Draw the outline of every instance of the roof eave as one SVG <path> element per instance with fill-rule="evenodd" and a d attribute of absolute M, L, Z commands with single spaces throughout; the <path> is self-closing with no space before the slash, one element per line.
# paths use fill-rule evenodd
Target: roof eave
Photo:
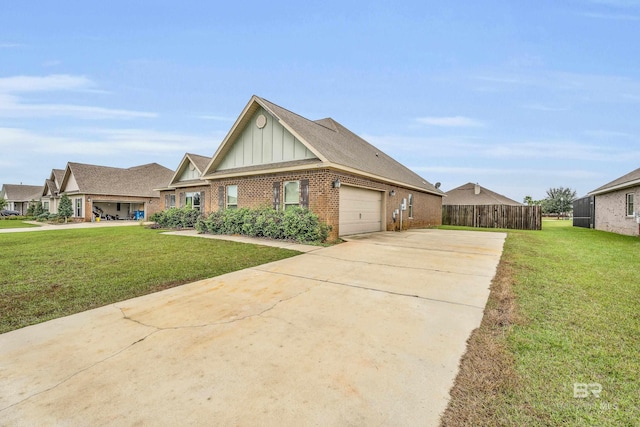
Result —
<path fill-rule="evenodd" d="M 628 188 L 636 186 L 640 186 L 640 179 L 634 180 L 619 184 L 614 186 L 608 187 L 593 191 L 588 193 L 588 196 L 592 196 L 599 195 Z"/>

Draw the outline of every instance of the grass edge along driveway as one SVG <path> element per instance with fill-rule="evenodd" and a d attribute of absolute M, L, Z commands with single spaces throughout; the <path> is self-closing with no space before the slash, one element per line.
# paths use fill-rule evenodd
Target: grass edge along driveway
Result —
<path fill-rule="evenodd" d="M 479 425 L 521 425 L 534 426 L 569 425 L 636 426 L 640 417 L 640 394 L 638 388 L 638 373 L 640 369 L 640 273 L 637 264 L 640 248 L 640 238 L 572 227 L 570 221 L 544 222 L 542 231 L 508 231 L 508 235 L 481 326 L 471 335 L 456 383 L 451 392 L 451 400 L 442 420 L 442 426 Z"/>
<path fill-rule="evenodd" d="M 210 239 L 188 238 L 160 234 L 163 230 L 153 230 L 142 227 L 110 227 L 106 228 L 49 231 L 34 233 L 0 234 L 0 324 L 1 333 L 187 283 L 298 255 L 298 251 Z"/>

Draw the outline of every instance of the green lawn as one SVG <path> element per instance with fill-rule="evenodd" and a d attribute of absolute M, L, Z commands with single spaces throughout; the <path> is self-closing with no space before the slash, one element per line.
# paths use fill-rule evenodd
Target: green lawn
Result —
<path fill-rule="evenodd" d="M 103 228 L 0 234 L 0 333 L 167 288 L 296 255 L 296 251 L 208 239 L 161 235 L 161 231 L 129 226 Z"/>
<path fill-rule="evenodd" d="M 0 229 L 22 228 L 39 227 L 38 225 L 30 224 L 26 223 L 21 220 L 16 220 L 0 219 Z"/>
<path fill-rule="evenodd" d="M 508 281 L 514 293 L 517 318 L 514 324 L 503 329 L 504 335 L 489 332 L 484 335 L 494 341 L 488 345 L 503 345 L 511 367 L 503 372 L 496 390 L 476 391 L 476 399 L 484 399 L 485 417 L 474 421 L 480 425 L 515 425 L 538 426 L 559 425 L 640 426 L 640 267 L 640 238 L 572 227 L 570 221 L 545 221 L 542 231 L 509 231 L 500 265 L 508 266 Z M 492 292 L 488 307 L 501 305 Z M 462 399 L 450 406 L 462 410 Z M 599 399 L 593 394 L 600 390 Z"/>

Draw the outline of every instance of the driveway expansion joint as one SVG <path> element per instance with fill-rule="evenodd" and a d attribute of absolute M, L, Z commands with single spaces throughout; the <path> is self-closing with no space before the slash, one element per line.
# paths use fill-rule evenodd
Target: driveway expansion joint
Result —
<path fill-rule="evenodd" d="M 276 272 L 254 268 L 256 270 L 267 273 L 310 280 L 333 285 L 350 287 L 352 288 L 375 292 L 384 293 L 391 295 L 414 298 L 427 301 L 436 302 L 459 306 L 463 306 L 481 310 L 484 310 L 484 307 L 474 305 L 439 299 L 420 296 L 420 295 L 397 292 L 381 289 L 341 282 L 338 282 L 327 279 L 322 279 L 280 272 Z"/>

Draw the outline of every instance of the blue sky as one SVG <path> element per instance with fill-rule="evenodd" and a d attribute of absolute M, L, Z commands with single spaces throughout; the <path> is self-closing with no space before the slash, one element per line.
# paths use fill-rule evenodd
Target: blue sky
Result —
<path fill-rule="evenodd" d="M 121 1 L 97 2 L 63 1 L 5 2 L 0 6 L 0 183 L 43 184 L 52 168 L 64 168 L 68 161 L 123 167 L 156 162 L 175 169 L 185 152 L 212 155 L 253 93 L 313 120 L 330 116 L 432 182 L 441 182 L 445 191 L 471 181 L 520 201 L 527 195 L 541 199 L 549 187 L 571 187 L 581 195 L 640 166 L 640 0 L 345 2 L 211 2 Z"/>

